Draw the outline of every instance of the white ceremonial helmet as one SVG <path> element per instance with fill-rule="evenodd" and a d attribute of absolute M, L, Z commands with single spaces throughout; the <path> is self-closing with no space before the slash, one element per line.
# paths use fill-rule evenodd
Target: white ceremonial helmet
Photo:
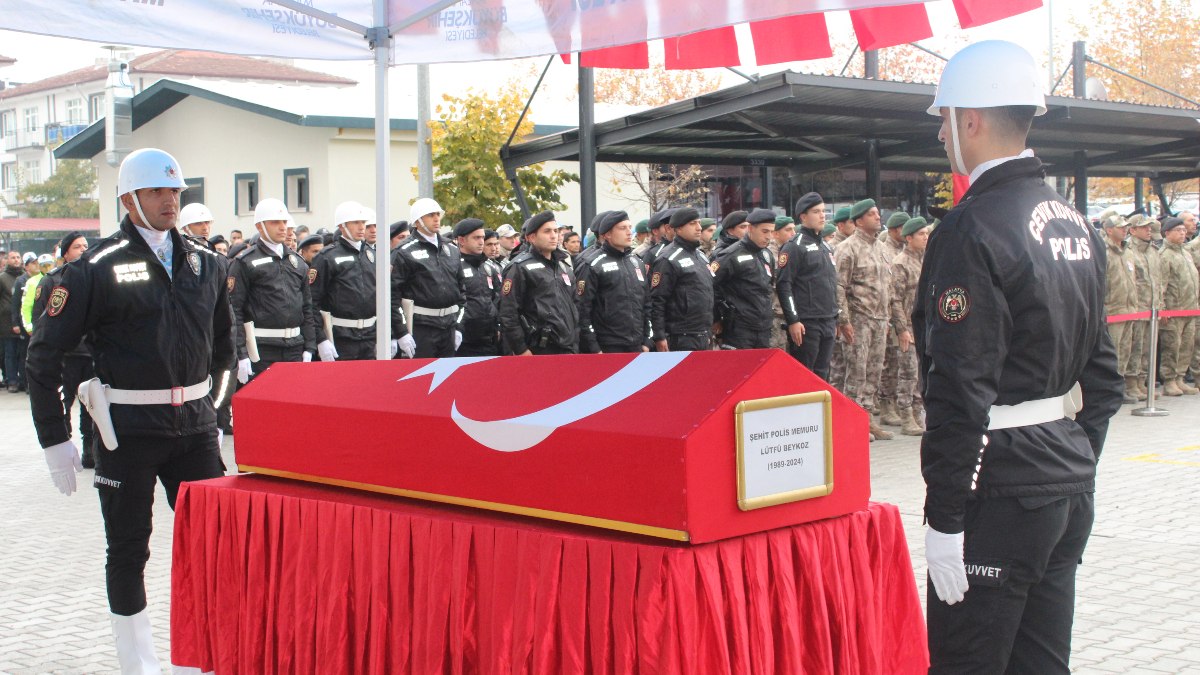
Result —
<path fill-rule="evenodd" d="M 139 189 L 154 188 L 171 188 L 186 189 L 181 167 L 175 158 L 165 151 L 154 148 L 143 148 L 132 152 L 121 163 L 118 176 L 118 194 L 122 195 L 134 192 Z"/>
<path fill-rule="evenodd" d="M 440 206 L 433 198 L 419 198 L 414 202 L 410 208 L 410 223 L 415 223 L 422 217 L 434 213 L 445 213 Z"/>
<path fill-rule="evenodd" d="M 195 223 L 210 222 L 214 220 L 214 216 L 208 207 L 201 203 L 196 202 L 187 205 L 182 208 L 179 215 L 177 226 L 183 228 Z"/>
<path fill-rule="evenodd" d="M 334 220 L 335 227 L 346 223 L 365 219 L 364 208 L 359 202 L 353 201 L 347 201 L 339 204 L 335 209 Z"/>
<path fill-rule="evenodd" d="M 287 207 L 281 200 L 274 198 L 267 198 L 262 200 L 256 205 L 254 213 L 254 223 L 256 224 L 268 221 L 280 220 L 289 221 L 290 217 Z"/>

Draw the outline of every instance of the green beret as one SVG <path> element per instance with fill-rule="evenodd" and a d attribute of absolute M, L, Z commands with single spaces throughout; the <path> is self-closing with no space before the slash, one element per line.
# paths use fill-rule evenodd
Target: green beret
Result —
<path fill-rule="evenodd" d="M 827 223 L 823 228 L 820 235 L 822 239 L 835 233 L 836 229 L 835 225 L 831 223 Z"/>
<path fill-rule="evenodd" d="M 907 220 L 903 226 L 902 233 L 903 236 L 908 236 L 916 233 L 925 228 L 930 224 L 922 217 L 915 217 Z"/>
<path fill-rule="evenodd" d="M 781 230 L 795 222 L 793 218 L 785 216 L 780 216 L 775 219 L 775 225 L 774 229 L 777 231 Z"/>
<path fill-rule="evenodd" d="M 876 207 L 875 200 L 867 198 L 854 204 L 850 209 L 850 219 L 857 219 L 866 213 L 872 208 Z"/>
<path fill-rule="evenodd" d="M 700 222 L 702 230 L 707 229 L 711 226 L 715 226 L 717 222 L 714 218 L 701 218 Z"/>
<path fill-rule="evenodd" d="M 643 219 L 636 224 L 635 229 L 635 233 L 640 234 L 648 234 L 650 231 L 648 223 L 648 219 Z"/>
<path fill-rule="evenodd" d="M 835 213 L 833 219 L 834 223 L 838 223 L 846 221 L 850 219 L 850 215 L 851 211 L 849 207 L 840 207 Z"/>
<path fill-rule="evenodd" d="M 902 211 L 898 211 L 891 214 L 886 223 L 886 229 L 892 229 L 905 226 L 911 219 L 910 215 Z"/>

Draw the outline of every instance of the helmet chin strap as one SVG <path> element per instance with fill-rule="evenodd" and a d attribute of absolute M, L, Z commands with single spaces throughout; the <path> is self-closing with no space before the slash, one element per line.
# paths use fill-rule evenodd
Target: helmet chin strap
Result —
<path fill-rule="evenodd" d="M 949 113 L 952 135 L 952 143 L 954 150 L 954 171 L 964 176 L 969 176 L 969 172 L 966 167 L 962 154 L 958 130 L 956 108 L 952 106 L 949 109 Z"/>
<path fill-rule="evenodd" d="M 145 228 L 150 229 L 156 229 L 149 222 L 145 215 L 140 205 L 140 201 L 136 190 L 130 192 L 135 205 L 135 209 Z"/>
<path fill-rule="evenodd" d="M 435 231 L 431 231 L 429 227 L 424 223 L 424 216 L 420 216 L 416 221 L 416 225 L 419 230 L 426 236 L 433 236 L 438 233 Z"/>
<path fill-rule="evenodd" d="M 267 232 L 265 225 L 262 227 L 257 227 L 259 224 L 255 224 L 257 228 L 261 237 L 266 240 L 269 244 L 278 245 L 282 243 L 277 241 L 273 240 Z"/>

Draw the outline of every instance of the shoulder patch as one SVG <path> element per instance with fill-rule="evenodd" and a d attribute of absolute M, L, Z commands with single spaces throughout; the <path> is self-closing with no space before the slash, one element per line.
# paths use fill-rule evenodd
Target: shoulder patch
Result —
<path fill-rule="evenodd" d="M 227 290 L 230 294 L 234 291 L 236 283 L 236 277 L 232 275 L 227 276 Z"/>
<path fill-rule="evenodd" d="M 39 299 L 42 291 L 42 287 L 40 284 L 35 288 L 35 292 L 34 297 L 35 301 Z"/>
<path fill-rule="evenodd" d="M 720 263 L 717 261 L 713 261 L 710 265 L 710 269 L 713 274 L 717 273 L 720 267 Z"/>
<path fill-rule="evenodd" d="M 578 280 L 576 286 L 577 286 L 576 290 L 578 296 L 582 296 L 584 294 L 586 286 L 586 280 Z"/>
<path fill-rule="evenodd" d="M 656 272 L 652 274 L 651 281 L 651 287 L 653 288 L 658 286 L 661 282 L 661 276 L 662 276 L 660 272 Z"/>
<path fill-rule="evenodd" d="M 53 290 L 48 301 L 47 314 L 52 317 L 57 316 L 65 307 L 70 292 L 64 286 L 56 286 Z"/>
<path fill-rule="evenodd" d="M 310 267 L 307 274 L 308 283 L 311 285 L 317 277 L 317 269 L 314 267 Z"/>
<path fill-rule="evenodd" d="M 944 291 L 939 298 L 938 305 L 939 314 L 946 323 L 957 323 L 966 318 L 970 309 L 970 300 L 968 291 L 962 286 L 953 286 Z"/>
<path fill-rule="evenodd" d="M 511 292 L 513 283 L 511 278 L 509 279 L 505 279 L 502 286 L 502 294 L 508 296 Z"/>
<path fill-rule="evenodd" d="M 781 269 L 786 267 L 789 257 L 787 253 L 781 253 L 778 259 L 777 267 Z"/>

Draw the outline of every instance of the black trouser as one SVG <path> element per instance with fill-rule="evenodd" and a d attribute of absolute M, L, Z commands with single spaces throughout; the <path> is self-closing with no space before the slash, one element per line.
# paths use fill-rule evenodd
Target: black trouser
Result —
<path fill-rule="evenodd" d="M 826 319 L 804 319 L 800 321 L 805 327 L 802 345 L 795 345 L 789 333 L 787 350 L 790 355 L 815 374 L 828 382 L 831 362 L 836 332 L 836 318 Z"/>
<path fill-rule="evenodd" d="M 334 337 L 334 345 L 338 355 L 336 361 L 373 360 L 375 357 L 375 343 L 374 339 L 368 340 L 355 340 L 344 338 Z"/>
<path fill-rule="evenodd" d="M 930 583 L 927 605 L 931 674 L 1000 673 L 1050 675 L 1069 672 L 1070 643 L 1073 618 L 1076 571 L 1092 527 L 1094 512 L 1092 492 L 1060 497 L 1012 497 L 983 499 L 967 503 L 964 554 L 970 586 L 963 601 L 952 606 L 939 601 Z"/>
<path fill-rule="evenodd" d="M 427 323 L 423 321 L 418 321 L 415 316 L 411 330 L 412 336 L 416 343 L 415 358 L 439 358 L 455 356 L 454 334 L 456 329 L 452 316 L 449 321 L 437 323 Z"/>
<path fill-rule="evenodd" d="M 23 334 L 14 343 L 10 343 L 10 347 L 15 345 L 15 360 L 16 368 L 15 373 L 8 376 L 10 385 L 17 384 L 21 390 L 25 389 L 27 384 L 26 380 L 25 363 L 29 337 Z"/>
<path fill-rule="evenodd" d="M 303 358 L 304 347 L 303 343 L 288 347 L 273 345 L 264 345 L 260 343 L 258 349 L 260 360 L 252 364 L 253 374 L 250 379 L 264 371 L 271 365 L 278 362 L 300 362 Z"/>
<path fill-rule="evenodd" d="M 77 391 L 79 384 L 94 377 L 94 368 L 92 358 L 87 356 L 68 354 L 64 357 L 62 399 L 69 426 L 70 412 L 77 395 Z M 91 454 L 93 434 L 93 424 L 86 407 L 81 404 L 80 409 L 78 430 L 81 437 L 81 452 L 85 458 Z"/>
<path fill-rule="evenodd" d="M 641 352 L 643 348 L 643 343 L 628 343 L 624 344 L 618 343 L 611 343 L 599 342 L 599 347 L 602 353 L 634 353 Z"/>
<path fill-rule="evenodd" d="M 669 351 L 693 351 L 710 350 L 712 347 L 712 339 L 710 333 L 698 333 L 694 334 L 672 334 L 668 336 L 668 347 Z"/>
<path fill-rule="evenodd" d="M 721 335 L 724 348 L 733 349 L 765 349 L 770 347 L 771 335 L 771 326 L 769 325 L 759 330 L 738 330 Z"/>
<path fill-rule="evenodd" d="M 128 617 L 141 611 L 147 606 L 143 571 L 149 556 L 149 542 L 152 530 L 152 513 L 156 480 L 162 483 L 173 510 L 180 482 L 223 476 L 224 472 L 214 431 L 174 438 L 159 438 L 118 435 L 119 447 L 114 451 L 97 450 L 94 485 L 98 490 L 107 543 L 106 581 L 110 611 Z"/>
<path fill-rule="evenodd" d="M 464 340 L 463 344 L 459 348 L 456 352 L 456 356 L 463 357 L 488 356 L 499 355 L 499 345 L 495 342 L 479 342 L 469 343 Z"/>

